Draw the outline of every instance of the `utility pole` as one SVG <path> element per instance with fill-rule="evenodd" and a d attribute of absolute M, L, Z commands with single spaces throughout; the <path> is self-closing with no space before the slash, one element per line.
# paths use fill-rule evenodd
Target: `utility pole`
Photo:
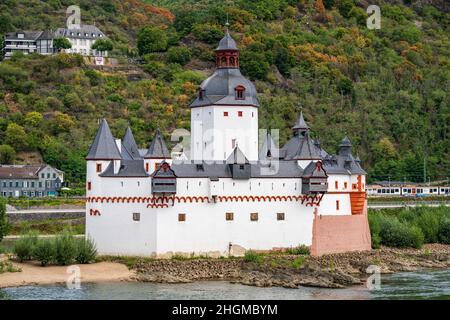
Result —
<path fill-rule="evenodd" d="M 424 154 L 424 158 L 423 171 L 423 182 L 426 183 L 426 157 Z"/>

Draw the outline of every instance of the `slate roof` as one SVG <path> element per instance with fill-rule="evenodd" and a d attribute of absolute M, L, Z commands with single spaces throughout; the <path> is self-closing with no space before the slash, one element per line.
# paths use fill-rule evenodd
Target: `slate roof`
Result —
<path fill-rule="evenodd" d="M 203 98 L 198 97 L 191 103 L 190 107 L 197 107 L 209 105 L 246 105 L 259 107 L 259 102 L 258 102 L 256 89 L 252 82 L 243 76 L 238 68 L 218 68 L 211 76 L 202 82 L 199 89 L 204 90 Z M 235 87 L 242 86 L 245 88 L 244 95 L 244 99 L 236 99 Z"/>
<path fill-rule="evenodd" d="M 39 36 L 44 32 L 42 31 L 15 31 L 17 32 L 13 32 L 5 33 L 5 39 L 8 40 L 23 40 L 34 41 L 39 38 Z M 24 38 L 18 38 L 18 34 L 24 34 Z"/>
<path fill-rule="evenodd" d="M 81 25 L 79 29 L 58 28 L 55 33 L 55 36 L 62 37 L 72 38 L 83 39 L 95 39 L 100 38 L 100 34 L 102 38 L 106 38 L 106 37 L 103 32 L 93 25 Z M 92 36 L 92 34 L 95 34 L 95 37 Z M 88 34 L 87 36 L 84 34 Z"/>
<path fill-rule="evenodd" d="M 187 162 L 174 160 L 171 166 L 178 178 L 188 178 L 192 177 L 199 178 L 209 178 L 212 180 L 217 180 L 217 178 L 232 178 L 232 173 L 230 169 L 230 165 L 226 161 L 207 162 L 209 163 L 195 161 Z M 298 165 L 296 161 L 280 161 L 271 168 L 263 162 L 259 161 L 257 162 L 250 162 L 251 174 L 250 178 L 291 178 L 296 177 L 300 178 L 302 176 L 303 172 L 302 168 Z"/>
<path fill-rule="evenodd" d="M 120 159 L 122 158 L 113 136 L 108 125 L 107 120 L 103 119 L 98 130 L 95 138 L 93 143 L 90 148 L 86 160 L 109 160 Z"/>
<path fill-rule="evenodd" d="M 128 127 L 122 141 L 122 158 L 132 159 L 137 160 L 142 158 L 141 156 L 130 127 Z"/>
<path fill-rule="evenodd" d="M 101 177 L 149 177 L 149 174 L 145 171 L 144 166 L 144 160 L 122 160 L 118 173 L 114 175 L 114 162 L 111 162 L 103 173 L 100 174 Z"/>
<path fill-rule="evenodd" d="M 38 179 L 38 172 L 42 169 L 47 165 L 0 165 L 0 179 Z"/>
<path fill-rule="evenodd" d="M 235 41 L 231 36 L 228 30 L 227 30 L 225 35 L 220 41 L 218 47 L 214 50 L 218 51 L 225 50 L 238 50 L 237 45 Z"/>
<path fill-rule="evenodd" d="M 279 150 L 272 138 L 271 133 L 267 132 L 264 143 L 260 149 L 258 158 L 260 159 L 258 160 L 267 160 L 280 157 L 279 156 Z"/>
<path fill-rule="evenodd" d="M 280 158 L 285 160 L 302 159 L 321 159 L 320 150 L 314 143 L 313 139 L 310 137 L 309 132 L 306 132 L 304 136 L 302 135 L 296 135 L 291 138 L 285 146 L 281 149 L 280 154 Z"/>
<path fill-rule="evenodd" d="M 238 146 L 236 146 L 233 151 L 228 158 L 227 157 L 226 163 L 231 164 L 248 164 L 249 162 L 245 155 L 244 154 Z"/>
<path fill-rule="evenodd" d="M 309 126 L 306 123 L 304 119 L 302 111 L 301 111 L 300 115 L 294 127 L 293 126 L 293 130 L 309 130 Z"/>
<path fill-rule="evenodd" d="M 167 158 L 165 159 L 171 158 L 167 147 L 162 136 L 159 128 L 158 128 L 148 150 L 144 157 L 145 158 Z"/>

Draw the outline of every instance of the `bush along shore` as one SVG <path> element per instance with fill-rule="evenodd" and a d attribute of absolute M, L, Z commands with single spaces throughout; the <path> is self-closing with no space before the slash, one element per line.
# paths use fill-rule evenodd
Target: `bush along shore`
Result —
<path fill-rule="evenodd" d="M 84 264 L 90 263 L 95 261 L 97 256 L 97 251 L 94 243 L 90 239 L 76 238 L 69 232 L 65 231 L 52 238 L 38 238 L 37 234 L 32 232 L 22 235 L 20 239 L 16 241 L 13 247 L 13 252 L 16 259 L 20 262 L 30 261 L 32 260 L 39 261 L 42 266 L 45 266 L 49 264 L 62 265 L 69 265 L 73 263 Z"/>

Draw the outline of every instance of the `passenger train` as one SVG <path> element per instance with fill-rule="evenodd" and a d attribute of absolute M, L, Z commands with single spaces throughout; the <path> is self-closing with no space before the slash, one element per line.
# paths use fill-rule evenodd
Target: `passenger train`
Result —
<path fill-rule="evenodd" d="M 450 196 L 450 186 L 434 186 L 424 185 L 409 183 L 400 184 L 373 184 L 367 186 L 367 196 L 395 196 L 414 197 L 437 196 Z"/>

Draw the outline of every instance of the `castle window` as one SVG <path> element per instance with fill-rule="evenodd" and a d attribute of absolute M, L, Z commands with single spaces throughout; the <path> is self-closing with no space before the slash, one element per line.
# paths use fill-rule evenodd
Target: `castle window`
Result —
<path fill-rule="evenodd" d="M 238 111 L 238 117 L 242 117 L 243 115 L 243 111 Z"/>
<path fill-rule="evenodd" d="M 147 168 L 145 169 L 147 173 L 148 171 L 149 173 L 149 163 L 146 163 L 145 167 Z"/>
<path fill-rule="evenodd" d="M 335 189 L 338 189 L 338 181 L 335 181 Z"/>
<path fill-rule="evenodd" d="M 232 212 L 226 212 L 226 221 L 230 221 L 234 220 L 234 213 Z"/>
<path fill-rule="evenodd" d="M 87 182 L 87 190 L 91 190 L 91 182 Z"/>
<path fill-rule="evenodd" d="M 258 213 L 251 213 L 250 216 L 250 220 L 253 221 L 258 221 Z"/>
<path fill-rule="evenodd" d="M 96 170 L 97 172 L 101 172 L 102 170 L 102 164 L 101 163 L 97 163 L 96 166 Z"/>
<path fill-rule="evenodd" d="M 185 213 L 182 213 L 178 214 L 178 221 L 181 222 L 185 222 L 186 220 L 186 215 Z"/>
<path fill-rule="evenodd" d="M 203 100 L 205 92 L 205 90 L 204 89 L 200 89 L 199 92 L 199 100 Z"/>
<path fill-rule="evenodd" d="M 140 221 L 140 213 L 136 212 L 134 212 L 132 218 L 133 216 L 133 221 Z"/>
<path fill-rule="evenodd" d="M 336 200 L 336 210 L 338 211 L 340 209 L 339 204 L 340 206 L 339 201 L 340 200 Z"/>
<path fill-rule="evenodd" d="M 347 189 L 347 182 L 344 182 L 344 189 Z"/>
<path fill-rule="evenodd" d="M 245 87 L 240 85 L 235 88 L 236 98 L 237 100 L 241 100 L 245 99 L 244 97 Z"/>
<path fill-rule="evenodd" d="M 285 220 L 285 213 L 277 213 L 277 219 L 278 221 L 282 221 Z"/>
<path fill-rule="evenodd" d="M 228 112 L 226 111 L 224 111 L 223 114 L 224 117 L 228 117 Z"/>

